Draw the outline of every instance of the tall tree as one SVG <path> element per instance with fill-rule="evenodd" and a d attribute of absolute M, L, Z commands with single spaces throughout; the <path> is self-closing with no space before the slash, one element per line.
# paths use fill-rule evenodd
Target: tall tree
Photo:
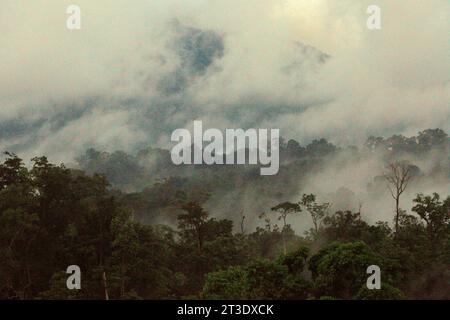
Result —
<path fill-rule="evenodd" d="M 441 253 L 446 243 L 448 243 L 449 238 L 448 234 L 448 230 L 450 226 L 450 196 L 443 202 L 441 202 L 439 194 L 435 193 L 432 196 L 428 195 L 418 194 L 414 201 L 415 205 L 411 210 L 415 212 L 426 222 L 426 229 L 430 244 L 431 252 L 434 258 Z"/>
<path fill-rule="evenodd" d="M 201 206 L 198 202 L 191 201 L 182 205 L 181 209 L 187 212 L 178 216 L 179 228 L 183 232 L 185 236 L 193 236 L 196 240 L 198 249 L 201 250 L 203 246 L 203 244 L 205 233 L 204 226 L 208 218 L 208 214 Z"/>
<path fill-rule="evenodd" d="M 395 201 L 395 231 L 397 234 L 398 228 L 399 217 L 401 213 L 400 204 L 400 197 L 403 193 L 408 185 L 412 177 L 412 171 L 411 173 L 412 166 L 408 162 L 402 161 L 397 161 L 389 164 L 385 173 L 384 172 L 384 176 L 387 182 L 387 186 L 389 190 L 391 195 Z"/>
<path fill-rule="evenodd" d="M 288 226 L 286 220 L 288 215 L 291 214 L 301 212 L 301 208 L 300 207 L 297 203 L 285 202 L 284 203 L 278 204 L 278 205 L 271 208 L 272 211 L 277 212 L 280 214 L 278 219 L 283 221 L 282 237 L 283 243 L 283 249 L 285 255 L 287 252 L 286 244 L 286 240 L 284 235 L 287 230 Z"/>
<path fill-rule="evenodd" d="M 316 203 L 316 196 L 313 194 L 303 194 L 301 201 L 299 203 L 300 205 L 305 207 L 305 208 L 309 213 L 313 221 L 315 234 L 317 235 L 319 228 L 320 222 L 325 216 L 329 207 L 329 203 L 324 203 L 320 204 Z"/>

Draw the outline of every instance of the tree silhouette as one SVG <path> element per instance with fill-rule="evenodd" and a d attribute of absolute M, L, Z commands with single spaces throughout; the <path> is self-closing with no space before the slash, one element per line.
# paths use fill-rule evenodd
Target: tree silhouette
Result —
<path fill-rule="evenodd" d="M 320 221 L 325 217 L 327 210 L 329 207 L 329 203 L 325 203 L 321 204 L 316 203 L 316 196 L 313 194 L 303 194 L 302 199 L 299 203 L 300 205 L 305 207 L 305 209 L 309 212 L 313 222 L 314 226 L 314 230 L 317 235 L 317 232 L 318 234 Z"/>
<path fill-rule="evenodd" d="M 412 177 L 411 166 L 410 164 L 404 161 L 390 163 L 384 175 L 385 178 L 388 183 L 387 186 L 389 190 L 391 195 L 395 201 L 395 231 L 397 234 L 398 228 L 399 217 L 401 213 L 400 204 L 400 197 L 405 190 L 409 183 Z"/>

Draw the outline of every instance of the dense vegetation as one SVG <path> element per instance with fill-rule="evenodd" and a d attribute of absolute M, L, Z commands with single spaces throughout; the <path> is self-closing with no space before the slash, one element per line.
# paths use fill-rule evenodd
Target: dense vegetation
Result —
<path fill-rule="evenodd" d="M 193 298 L 208 299 L 416 299 L 422 298 L 450 299 L 450 197 L 444 198 L 437 194 L 418 194 L 410 206 L 410 214 L 398 207 L 397 216 L 392 213 L 392 220 L 369 224 L 365 222 L 359 211 L 343 210 L 332 212 L 328 203 L 318 201 L 314 194 L 305 194 L 295 201 L 282 201 L 272 204 L 264 214 L 257 214 L 259 225 L 252 229 L 247 226 L 246 215 L 234 211 L 231 219 L 221 219 L 205 209 L 207 201 L 219 197 L 216 191 L 232 182 L 221 179 L 223 185 L 209 187 L 215 176 L 222 174 L 218 168 L 188 176 L 168 178 L 133 193 L 125 193 L 120 185 L 142 184 L 142 168 L 125 154 L 120 156 L 128 162 L 111 162 L 112 155 L 105 156 L 91 149 L 80 161 L 84 170 L 51 164 L 45 157 L 34 158 L 28 168 L 18 156 L 8 153 L 0 168 L 0 299 L 163 299 Z M 428 153 L 437 148 L 448 152 L 447 135 L 441 131 L 429 130 L 412 139 L 396 136 L 390 139 L 370 138 L 365 147 L 371 151 L 382 149 L 401 155 L 408 153 Z M 317 165 L 319 159 L 339 152 L 338 148 L 323 140 L 316 141 L 304 148 L 292 140 L 283 146 L 285 170 L 271 188 L 281 186 L 284 179 L 300 166 Z M 82 290 L 68 290 L 66 286 L 66 267 L 73 264 L 79 265 L 82 271 Z M 376 264 L 382 269 L 382 290 L 366 289 L 367 267 Z M 290 223 L 298 215 L 309 215 L 314 227 L 303 235 L 296 234 Z M 246 175 L 240 177 L 260 186 L 267 181 L 251 174 L 253 168 L 246 168 Z M 167 225 L 154 223 L 154 211 L 169 216 Z M 166 178 L 174 169 L 153 159 L 152 166 L 166 166 Z M 448 174 L 448 169 L 436 166 L 432 171 L 437 175 Z M 421 176 L 414 165 L 408 164 L 410 175 Z M 128 176 L 117 175 L 117 168 L 124 166 Z M 291 181 L 280 187 L 279 194 L 293 185 Z M 358 157 L 360 150 L 345 150 Z M 388 197 L 379 201 L 393 201 Z M 385 161 L 393 160 L 392 154 Z M 131 164 L 135 171 L 127 169 Z"/>

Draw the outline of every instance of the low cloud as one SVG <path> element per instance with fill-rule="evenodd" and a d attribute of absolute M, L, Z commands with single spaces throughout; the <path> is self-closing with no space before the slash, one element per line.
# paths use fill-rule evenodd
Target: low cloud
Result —
<path fill-rule="evenodd" d="M 168 146 L 172 129 L 191 126 L 193 119 L 202 119 L 206 126 L 221 128 L 271 127 L 280 129 L 281 135 L 305 143 L 317 137 L 325 137 L 338 144 L 360 143 L 370 135 L 413 134 L 428 127 L 440 127 L 448 131 L 450 90 L 448 70 L 450 66 L 448 32 L 450 25 L 450 4 L 444 0 L 423 0 L 377 1 L 382 11 L 382 30 L 373 32 L 366 28 L 366 9 L 371 1 L 277 1 L 273 0 L 219 1 L 136 1 L 110 0 L 107 4 L 83 0 L 76 1 L 82 11 L 82 31 L 69 31 L 65 28 L 66 8 L 72 2 L 35 0 L 31 3 L 4 1 L 0 4 L 0 20 L 2 47 L 0 51 L 0 68 L 4 76 L 0 80 L 0 148 L 31 156 L 45 154 L 55 161 L 72 161 L 75 154 L 90 146 L 112 151 L 118 149 L 130 151 L 146 145 Z"/>

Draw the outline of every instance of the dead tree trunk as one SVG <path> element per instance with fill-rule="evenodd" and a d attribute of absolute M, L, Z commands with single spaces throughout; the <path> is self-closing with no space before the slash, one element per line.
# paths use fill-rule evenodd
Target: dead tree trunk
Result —
<path fill-rule="evenodd" d="M 387 171 L 384 176 L 388 183 L 387 187 L 388 187 L 391 195 L 395 201 L 395 234 L 397 235 L 398 230 L 399 226 L 399 217 L 401 212 L 400 205 L 400 197 L 405 190 L 412 177 L 411 172 L 411 166 L 406 162 L 397 162 L 389 164 Z"/>

